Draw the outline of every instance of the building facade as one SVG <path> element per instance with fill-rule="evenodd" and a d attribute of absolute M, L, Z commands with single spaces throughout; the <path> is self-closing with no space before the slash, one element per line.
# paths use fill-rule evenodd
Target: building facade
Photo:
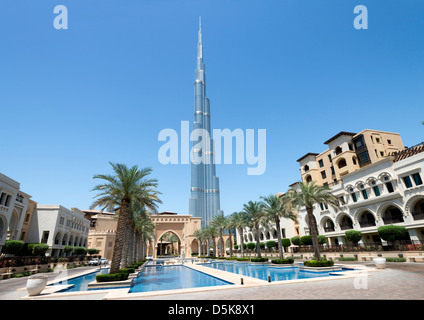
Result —
<path fill-rule="evenodd" d="M 405 226 L 412 241 L 424 241 L 424 187 L 423 183 L 424 159 L 424 145 L 422 144 L 409 148 L 405 148 L 398 134 L 372 130 L 365 130 L 358 134 L 354 134 L 343 132 L 326 142 L 331 148 L 320 154 L 308 154 L 298 160 L 303 181 L 313 180 L 322 185 L 328 185 L 332 193 L 339 199 L 340 209 L 318 203 L 313 210 L 317 222 L 319 234 L 325 235 L 329 240 L 329 245 L 348 244 L 345 235 L 346 230 L 357 230 L 362 232 L 363 236 L 361 242 L 366 243 L 385 242 L 380 239 L 377 229 L 381 226 L 392 224 Z M 300 217 L 300 231 L 302 235 L 309 234 L 306 210 L 302 209 L 298 213 Z M 331 174 L 325 177 L 320 173 L 323 171 Z M 340 166 L 342 159 L 346 161 L 346 165 Z M 331 167 L 335 168 L 332 175 Z M 341 152 L 336 148 L 341 147 Z M 365 155 L 361 154 L 366 151 Z"/>
<path fill-rule="evenodd" d="M 21 240 L 27 236 L 27 232 L 25 228 L 29 225 L 32 214 L 33 206 L 30 202 L 31 196 L 25 193 L 20 190 L 20 184 L 16 181 L 0 173 L 0 251 L 6 240 Z"/>
<path fill-rule="evenodd" d="M 84 217 L 86 213 L 76 208 L 68 209 L 60 205 L 36 205 L 36 212 L 32 218 L 26 243 L 44 243 L 50 245 L 46 255 L 57 257 L 64 256 L 64 246 L 83 247 L 87 247 L 87 243 L 90 221 Z"/>
<path fill-rule="evenodd" d="M 308 153 L 297 160 L 299 163 L 302 181 L 315 181 L 321 185 L 326 185 L 330 186 L 339 183 L 344 176 L 358 169 L 381 160 L 394 153 L 405 149 L 400 134 L 382 131 L 366 129 L 358 133 L 347 132 L 342 131 L 323 143 L 328 145 L 328 149 L 320 153 Z"/>
<path fill-rule="evenodd" d="M 87 248 L 90 249 L 94 248 L 99 250 L 98 254 L 107 259 L 111 260 L 113 256 L 113 250 L 115 242 L 117 225 L 117 220 L 115 217 L 114 213 L 97 211 L 98 210 L 84 210 L 85 217 L 90 220 L 90 225 L 88 237 L 88 241 Z"/>
<path fill-rule="evenodd" d="M 201 137 L 199 142 L 194 138 L 191 161 L 191 193 L 189 201 L 189 215 L 196 217 L 200 217 L 202 222 L 202 227 L 208 224 L 212 217 L 221 212 L 220 207 L 220 199 L 219 180 L 216 173 L 214 158 L 214 145 L 211 136 L 211 123 L 210 119 L 211 115 L 210 102 L 206 95 L 205 66 L 203 62 L 203 50 L 201 28 L 199 24 L 197 55 L 197 66 L 195 72 L 194 95 L 195 93 L 194 108 L 193 137 Z"/>

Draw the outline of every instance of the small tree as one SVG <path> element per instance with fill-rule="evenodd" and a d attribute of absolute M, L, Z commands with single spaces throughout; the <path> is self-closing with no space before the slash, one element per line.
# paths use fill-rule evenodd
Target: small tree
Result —
<path fill-rule="evenodd" d="M 91 256 L 95 254 L 98 254 L 99 253 L 99 249 L 91 248 L 89 249 L 88 250 L 88 254 Z"/>
<path fill-rule="evenodd" d="M 86 255 L 87 251 L 87 249 L 83 247 L 74 247 L 73 250 L 73 254 L 78 255 Z"/>
<path fill-rule="evenodd" d="M 275 241 L 271 240 L 269 241 L 267 241 L 266 244 L 267 248 L 271 249 L 275 247 L 277 246 L 275 245 L 277 245 Z"/>
<path fill-rule="evenodd" d="M 383 226 L 382 226 L 377 229 L 380 237 L 384 240 L 385 240 L 389 242 L 394 242 L 398 240 L 406 240 L 410 237 L 409 236 L 408 232 L 404 226 L 389 225 Z"/>
<path fill-rule="evenodd" d="M 327 244 L 327 237 L 323 235 L 318 235 L 318 244 L 321 245 Z"/>
<path fill-rule="evenodd" d="M 35 244 L 32 248 L 32 254 L 36 256 L 45 256 L 45 254 L 49 248 L 49 245 L 40 243 L 39 244 Z"/>
<path fill-rule="evenodd" d="M 295 236 L 290 239 L 292 244 L 298 246 L 302 245 L 301 244 L 301 238 L 299 236 Z"/>
<path fill-rule="evenodd" d="M 345 231 L 345 235 L 347 240 L 353 242 L 355 244 L 357 244 L 362 238 L 362 232 L 355 230 L 347 230 L 349 231 Z"/>
<path fill-rule="evenodd" d="M 300 238 L 300 241 L 301 245 L 310 245 L 314 244 L 312 242 L 312 236 L 310 235 L 305 235 Z"/>
<path fill-rule="evenodd" d="M 246 244 L 248 249 L 251 250 L 255 249 L 256 247 L 256 243 L 250 242 Z"/>
<path fill-rule="evenodd" d="M 290 247 L 291 243 L 290 239 L 288 238 L 285 238 L 281 239 L 281 244 L 283 248 L 284 246 L 285 251 L 287 251 L 287 248 Z"/>
<path fill-rule="evenodd" d="M 9 254 L 16 255 L 20 253 L 23 248 L 25 243 L 23 241 L 15 240 L 6 240 L 1 252 L 5 254 Z"/>

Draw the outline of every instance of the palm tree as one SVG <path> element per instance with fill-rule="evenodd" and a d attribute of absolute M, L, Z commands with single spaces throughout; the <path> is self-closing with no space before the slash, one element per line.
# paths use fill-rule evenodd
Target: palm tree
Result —
<path fill-rule="evenodd" d="M 135 231 L 136 246 L 135 247 L 135 262 L 139 261 L 140 259 L 144 259 L 145 253 L 146 241 L 154 238 L 155 225 L 152 221 L 149 216 L 149 211 L 144 209 L 134 213 Z"/>
<path fill-rule="evenodd" d="M 285 201 L 285 205 L 287 212 L 293 212 L 293 213 L 303 207 L 306 208 L 309 225 L 309 228 L 312 239 L 314 251 L 314 254 L 317 260 L 320 260 L 320 251 L 318 241 L 317 227 L 315 218 L 313 213 L 314 205 L 321 203 L 334 206 L 332 207 L 340 208 L 338 200 L 330 191 L 331 191 L 330 187 L 317 185 L 315 181 L 308 182 L 300 182 L 297 184 L 299 188 L 292 188 L 284 195 Z"/>
<path fill-rule="evenodd" d="M 243 258 L 244 256 L 244 238 L 243 231 L 246 226 L 247 228 L 248 223 L 247 216 L 246 212 L 242 211 L 240 212 L 234 212 L 231 217 L 232 222 L 232 226 L 236 228 L 238 231 L 240 235 L 241 243 L 240 248 L 241 246 L 241 254 Z"/>
<path fill-rule="evenodd" d="M 222 212 L 220 213 L 219 213 L 213 217 L 210 223 L 216 230 L 219 236 L 220 241 L 221 245 L 221 256 L 225 256 L 225 246 L 223 238 L 223 233 L 224 231 L 227 227 L 227 219 Z"/>
<path fill-rule="evenodd" d="M 266 223 L 266 221 L 263 209 L 263 204 L 260 202 L 256 202 L 250 201 L 246 204 L 244 204 L 243 209 L 246 213 L 248 217 L 248 227 L 254 230 L 254 231 L 256 235 L 256 247 L 258 258 L 262 257 L 261 256 L 260 245 L 260 238 L 259 236 L 261 224 L 262 225 Z"/>
<path fill-rule="evenodd" d="M 291 212 L 286 211 L 284 207 L 284 197 L 281 195 L 275 195 L 271 194 L 266 197 L 261 197 L 263 200 L 263 209 L 265 213 L 266 219 L 274 222 L 276 226 L 279 252 L 280 259 L 283 259 L 283 248 L 281 242 L 281 232 L 280 223 L 281 219 L 290 219 L 297 222 L 297 215 Z"/>
<path fill-rule="evenodd" d="M 216 241 L 215 239 L 218 235 L 217 231 L 215 227 L 211 225 L 209 225 L 204 228 L 205 235 L 207 238 L 208 244 L 209 244 L 209 240 L 212 240 L 213 252 L 213 256 L 216 257 Z M 208 256 L 209 254 L 209 245 L 208 246 Z"/>
<path fill-rule="evenodd" d="M 194 231 L 194 232 L 191 236 L 195 237 L 198 242 L 198 255 L 201 256 L 202 256 L 202 248 L 203 234 L 201 229 L 198 229 Z"/>
<path fill-rule="evenodd" d="M 110 163 L 116 175 L 106 175 L 100 174 L 93 177 L 95 179 L 102 179 L 107 182 L 96 186 L 91 190 L 101 192 L 93 198 L 97 198 L 90 207 L 92 209 L 99 207 L 103 210 L 108 207 L 113 206 L 119 206 L 119 212 L 115 242 L 110 271 L 111 274 L 119 271 L 120 266 L 125 267 L 127 262 L 127 258 L 128 246 L 124 245 L 128 243 L 129 233 L 127 227 L 132 219 L 132 214 L 130 214 L 131 203 L 137 203 L 141 207 L 146 206 L 156 208 L 156 203 L 161 201 L 157 197 L 158 192 L 153 189 L 157 187 L 157 180 L 153 179 L 144 179 L 153 171 L 149 168 L 139 169 L 136 165 L 129 168 L 123 164 Z"/>

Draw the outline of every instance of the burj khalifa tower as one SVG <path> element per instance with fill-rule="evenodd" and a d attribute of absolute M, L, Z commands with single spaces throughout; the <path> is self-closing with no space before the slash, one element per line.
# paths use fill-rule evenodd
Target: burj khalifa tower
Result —
<path fill-rule="evenodd" d="M 205 68 L 203 61 L 203 52 L 201 26 L 201 21 L 199 17 L 199 26 L 197 52 L 197 66 L 195 71 L 194 94 L 194 114 L 193 131 L 200 129 L 209 134 L 204 135 L 201 140 L 201 148 L 199 148 L 199 141 L 193 141 L 191 168 L 191 195 L 189 201 L 189 214 L 195 217 L 201 217 L 201 227 L 206 226 L 214 216 L 221 212 L 220 206 L 219 180 L 216 174 L 214 159 L 214 144 L 211 138 L 210 102 L 206 95 Z M 206 160 L 199 162 L 193 162 L 194 153 L 198 157 Z"/>

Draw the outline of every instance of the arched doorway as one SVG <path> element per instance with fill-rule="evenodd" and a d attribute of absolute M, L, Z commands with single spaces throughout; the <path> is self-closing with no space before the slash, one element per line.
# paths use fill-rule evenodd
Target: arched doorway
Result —
<path fill-rule="evenodd" d="M 175 232 L 171 231 L 167 231 L 160 236 L 158 240 L 157 245 L 156 255 L 159 256 L 177 256 L 181 254 L 180 250 L 181 246 L 181 241 L 179 237 Z"/>

